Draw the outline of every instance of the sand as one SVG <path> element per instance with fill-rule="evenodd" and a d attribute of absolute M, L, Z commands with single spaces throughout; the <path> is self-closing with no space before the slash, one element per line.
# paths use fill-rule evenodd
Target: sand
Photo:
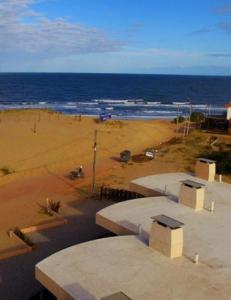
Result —
<path fill-rule="evenodd" d="M 118 121 L 113 120 L 103 123 L 99 123 L 93 118 L 83 116 L 81 120 L 74 116 L 67 116 L 49 111 L 33 110 L 21 110 L 0 112 L 0 155 L 1 159 L 0 166 L 0 239 L 2 233 L 17 226 L 22 227 L 31 226 L 50 218 L 46 215 L 41 213 L 39 205 L 45 204 L 46 198 L 62 201 L 62 213 L 67 215 L 71 211 L 70 204 L 81 196 L 81 190 L 83 186 L 90 186 L 92 182 L 92 169 L 94 134 L 97 128 L 97 155 L 96 174 L 97 186 L 104 182 L 123 185 L 124 179 L 135 178 L 147 174 L 147 165 L 140 164 L 123 166 L 118 160 L 120 151 L 128 149 L 134 154 L 142 153 L 147 147 L 156 146 L 172 138 L 175 134 L 175 126 L 168 120 Z M 81 165 L 84 167 L 85 178 L 72 181 L 67 176 L 70 172 Z M 75 211 L 76 216 L 82 212 Z M 4 248 L 2 238 L 1 249 Z M 4 238 L 4 243 L 8 240 Z M 151 164 L 149 168 L 151 173 Z"/>

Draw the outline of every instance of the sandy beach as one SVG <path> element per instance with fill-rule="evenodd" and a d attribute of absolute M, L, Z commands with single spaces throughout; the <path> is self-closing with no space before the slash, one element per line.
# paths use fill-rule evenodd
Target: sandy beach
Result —
<path fill-rule="evenodd" d="M 158 120 L 148 121 L 130 120 L 119 121 L 113 120 L 103 123 L 99 123 L 93 118 L 83 116 L 80 121 L 78 116 L 67 116 L 50 111 L 32 110 L 21 110 L 0 112 L 0 153 L 2 160 L 0 164 L 1 173 L 0 182 L 0 209 L 1 213 L 0 224 L 0 235 L 5 236 L 8 230 L 17 226 L 21 228 L 42 222 L 50 217 L 41 213 L 39 205 L 44 205 L 47 198 L 62 201 L 62 212 L 66 215 L 72 214 L 69 202 L 77 201 L 81 194 L 81 187 L 90 187 L 92 180 L 92 169 L 94 134 L 95 129 L 98 129 L 97 146 L 96 182 L 98 186 L 105 183 L 117 186 L 126 186 L 130 178 L 135 178 L 150 171 L 152 167 L 142 164 L 122 166 L 118 160 L 120 151 L 128 149 L 134 154 L 142 153 L 148 147 L 156 146 L 170 139 L 175 135 L 174 126 L 170 121 Z M 81 165 L 84 167 L 85 178 L 72 181 L 67 177 L 68 173 Z M 0 250 L 7 248 L 6 238 Z"/>

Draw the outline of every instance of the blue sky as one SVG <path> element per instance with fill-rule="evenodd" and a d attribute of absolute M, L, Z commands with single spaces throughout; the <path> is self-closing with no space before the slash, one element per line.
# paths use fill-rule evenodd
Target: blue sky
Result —
<path fill-rule="evenodd" d="M 0 0 L 0 72 L 98 72 L 121 73 L 181 74 L 231 75 L 231 0 L 171 0 L 74 0 Z"/>

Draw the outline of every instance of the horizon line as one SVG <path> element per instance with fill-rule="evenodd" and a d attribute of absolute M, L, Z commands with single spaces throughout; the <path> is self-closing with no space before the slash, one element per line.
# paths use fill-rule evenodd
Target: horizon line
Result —
<path fill-rule="evenodd" d="M 100 75 L 136 75 L 155 76 L 180 76 L 199 77 L 231 77 L 231 73 L 230 75 L 212 74 L 185 74 L 163 73 L 129 73 L 121 72 L 123 73 L 117 72 L 75 72 L 69 71 L 71 72 L 53 71 L 4 71 L 0 71 L 0 74 L 73 74 Z"/>

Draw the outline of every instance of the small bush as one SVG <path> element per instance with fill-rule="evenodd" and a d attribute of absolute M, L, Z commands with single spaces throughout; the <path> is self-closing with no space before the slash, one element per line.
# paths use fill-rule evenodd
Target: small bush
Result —
<path fill-rule="evenodd" d="M 42 205 L 39 204 L 40 208 L 40 213 L 45 214 L 52 217 L 53 215 L 51 211 L 52 210 L 50 210 L 46 207 L 48 206 Z"/>
<path fill-rule="evenodd" d="M 99 124 L 103 122 L 98 118 L 94 118 L 94 122 L 97 124 Z"/>
<path fill-rule="evenodd" d="M 152 160 L 144 154 L 136 154 L 138 155 L 133 155 L 132 157 L 132 161 L 138 163 L 146 162 Z"/>
<path fill-rule="evenodd" d="M 180 116 L 176 118 L 172 121 L 176 124 L 177 122 L 178 119 L 178 123 L 181 123 L 185 121 L 185 118 L 182 116 Z"/>
<path fill-rule="evenodd" d="M 13 231 L 15 235 L 16 235 L 28 245 L 28 246 L 33 247 L 34 247 L 34 244 L 31 239 L 27 236 L 17 227 L 13 230 Z"/>
<path fill-rule="evenodd" d="M 212 150 L 212 146 L 210 145 L 206 145 L 205 148 L 207 150 Z"/>
<path fill-rule="evenodd" d="M 58 213 L 61 207 L 61 202 L 59 201 L 49 200 L 48 209 L 57 213 Z"/>
<path fill-rule="evenodd" d="M 220 143 L 217 145 L 220 152 L 224 152 L 225 151 L 227 147 L 225 143 Z"/>
<path fill-rule="evenodd" d="M 117 120 L 107 120 L 109 121 L 105 122 L 105 125 L 109 127 L 116 128 L 123 128 L 125 125 L 123 121 Z"/>
<path fill-rule="evenodd" d="M 192 112 L 190 118 L 191 121 L 196 123 L 200 123 L 204 121 L 205 119 L 205 115 L 201 112 Z"/>
<path fill-rule="evenodd" d="M 4 167 L 0 168 L 1 173 L 2 172 L 4 176 L 9 175 L 15 172 L 15 171 L 11 169 L 8 167 Z"/>
<path fill-rule="evenodd" d="M 182 142 L 182 138 L 177 138 L 175 137 L 173 138 L 166 144 L 171 145 L 181 144 Z"/>
<path fill-rule="evenodd" d="M 40 212 L 49 216 L 53 216 L 54 212 L 57 213 L 58 213 L 61 207 L 61 202 L 59 201 L 55 201 L 47 199 L 46 205 L 37 204 L 40 206 Z"/>

